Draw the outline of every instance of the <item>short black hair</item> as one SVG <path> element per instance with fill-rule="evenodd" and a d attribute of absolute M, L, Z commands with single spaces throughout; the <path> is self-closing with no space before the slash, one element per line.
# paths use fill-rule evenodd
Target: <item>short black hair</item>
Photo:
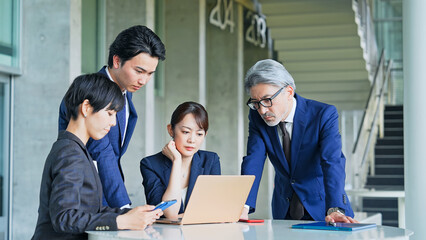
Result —
<path fill-rule="evenodd" d="M 125 104 L 125 100 L 120 89 L 117 84 L 112 81 L 105 75 L 98 73 L 93 73 L 79 76 L 75 79 L 64 96 L 64 100 L 67 111 L 67 115 L 71 119 L 77 120 L 79 110 L 79 106 L 87 99 L 93 109 L 94 114 L 107 106 L 108 106 L 108 110 L 113 110 L 117 112 L 121 110 Z"/>
<path fill-rule="evenodd" d="M 165 47 L 160 38 L 150 29 L 145 26 L 137 25 L 124 30 L 116 36 L 116 38 L 109 48 L 108 67 L 113 68 L 113 56 L 116 55 L 120 58 L 122 66 L 128 60 L 141 53 L 147 53 L 153 57 L 158 57 L 159 60 L 165 60 Z"/>
<path fill-rule="evenodd" d="M 204 107 L 200 104 L 195 102 L 189 101 L 181 104 L 176 108 L 172 115 L 170 123 L 173 130 L 177 124 L 181 121 L 182 121 L 185 116 L 192 113 L 198 126 L 206 132 L 207 132 L 209 127 L 208 114 Z"/>

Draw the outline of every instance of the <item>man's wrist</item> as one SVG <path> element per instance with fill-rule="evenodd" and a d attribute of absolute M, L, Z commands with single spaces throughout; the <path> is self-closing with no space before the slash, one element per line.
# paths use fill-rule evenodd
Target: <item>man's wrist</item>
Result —
<path fill-rule="evenodd" d="M 345 215 L 345 211 L 342 209 L 338 207 L 331 207 L 333 208 L 329 208 L 327 212 L 327 215 L 329 215 L 334 212 L 341 213 L 339 214 Z"/>

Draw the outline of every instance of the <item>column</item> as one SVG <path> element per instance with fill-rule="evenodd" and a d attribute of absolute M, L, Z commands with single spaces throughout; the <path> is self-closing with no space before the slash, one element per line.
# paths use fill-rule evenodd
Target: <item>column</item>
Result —
<path fill-rule="evenodd" d="M 422 30 L 421 26 L 426 20 L 426 1 L 422 0 L 411 0 L 407 1 L 403 1 L 403 43 L 404 61 L 403 65 L 404 71 L 404 151 L 405 167 L 405 184 L 406 198 L 405 202 L 406 210 L 406 228 L 415 232 L 411 239 L 423 239 L 426 234 L 425 221 L 423 216 L 426 211 L 426 191 L 424 185 L 426 178 L 425 171 L 426 167 L 425 154 L 426 118 L 425 104 L 426 100 L 425 90 L 426 86 L 424 66 L 426 65 L 426 32 Z"/>
<path fill-rule="evenodd" d="M 153 96 L 154 80 L 152 79 L 143 88 L 133 94 L 132 100 L 138 116 L 138 120 L 130 142 L 126 152 L 121 159 L 121 164 L 125 179 L 125 185 L 129 196 L 132 202 L 132 206 L 137 206 L 145 204 L 145 198 L 143 190 L 141 187 L 141 175 L 139 169 L 139 161 L 148 154 L 152 153 L 152 144 L 146 142 L 154 133 L 151 132 L 149 127 L 153 125 L 152 113 L 153 105 Z M 120 32 L 134 25 L 144 25 L 152 28 L 153 22 L 153 6 L 152 1 L 130 0 L 125 1 L 105 0 L 105 42 L 107 49 L 105 49 L 107 57 L 109 53 L 109 47 Z M 104 60 L 104 64 L 108 63 Z"/>

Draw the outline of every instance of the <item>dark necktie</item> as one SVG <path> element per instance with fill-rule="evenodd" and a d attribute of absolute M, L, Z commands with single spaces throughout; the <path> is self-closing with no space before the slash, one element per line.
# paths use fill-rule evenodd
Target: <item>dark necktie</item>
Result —
<path fill-rule="evenodd" d="M 291 163 L 291 143 L 290 139 L 289 134 L 285 126 L 286 123 L 285 122 L 281 122 L 280 121 L 279 126 L 282 132 L 283 136 L 282 142 L 283 146 L 283 148 L 286 160 L 287 160 L 290 169 Z"/>
<path fill-rule="evenodd" d="M 289 209 L 291 218 L 294 220 L 300 220 L 304 215 L 304 208 L 302 203 L 301 203 L 299 198 L 295 192 L 293 192 L 293 195 L 291 200 Z M 291 168 L 291 143 L 289 134 L 285 126 L 286 122 L 280 122 L 279 125 L 283 135 L 283 148 L 286 160 L 287 160 L 289 167 L 290 170 Z"/>

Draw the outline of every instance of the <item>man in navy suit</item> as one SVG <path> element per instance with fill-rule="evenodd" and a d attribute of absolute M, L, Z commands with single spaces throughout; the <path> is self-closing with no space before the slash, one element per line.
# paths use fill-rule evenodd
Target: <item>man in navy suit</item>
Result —
<path fill-rule="evenodd" d="M 124 177 L 121 166 L 120 160 L 127 148 L 129 143 L 137 121 L 137 114 L 134 106 L 132 102 L 132 94 L 148 83 L 156 69 L 159 60 L 165 60 L 165 48 L 159 37 L 147 27 L 138 25 L 129 28 L 121 32 L 116 38 L 109 48 L 108 66 L 104 66 L 99 72 L 107 76 L 119 86 L 126 101 L 124 108 L 118 112 L 116 117 L 117 123 L 104 138 L 97 140 L 90 139 L 86 146 L 92 157 L 97 163 L 97 167 L 103 189 L 103 204 L 110 207 L 119 208 L 130 207 L 131 202 L 124 184 Z M 67 128 L 69 120 L 64 102 L 63 100 L 60 105 L 59 122 L 59 130 L 63 130 Z"/>
<path fill-rule="evenodd" d="M 295 92 L 296 87 L 293 79 L 283 65 L 273 60 L 268 59 L 257 62 L 247 73 L 245 80 L 245 87 L 250 96 L 247 104 L 251 109 L 249 115 L 249 134 L 247 146 L 247 156 L 243 157 L 242 168 L 242 175 L 255 175 L 256 177 L 241 218 L 248 218 L 248 213 L 255 211 L 257 194 L 266 157 L 267 155 L 275 169 L 275 180 L 272 204 L 273 219 L 314 220 L 318 221 L 345 222 L 357 222 L 351 218 L 354 214 L 344 189 L 345 183 L 345 158 L 341 150 L 341 137 L 339 133 L 338 114 L 334 106 L 303 98 Z"/>

